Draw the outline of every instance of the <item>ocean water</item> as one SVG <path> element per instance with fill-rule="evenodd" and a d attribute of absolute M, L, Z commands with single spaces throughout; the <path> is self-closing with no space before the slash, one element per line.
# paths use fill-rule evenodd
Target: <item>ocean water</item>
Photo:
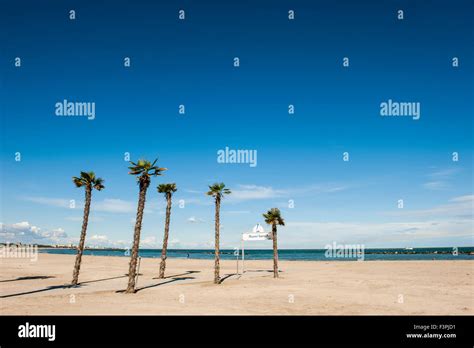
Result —
<path fill-rule="evenodd" d="M 453 255 L 453 248 L 449 247 L 443 248 L 414 248 L 413 250 L 399 249 L 365 249 L 364 260 L 474 260 L 474 255 L 469 255 L 469 253 L 474 253 L 474 247 L 458 247 L 458 255 Z M 340 261 L 357 260 L 357 257 L 347 258 L 329 258 L 325 256 L 326 249 L 282 249 L 278 251 L 280 260 L 321 261 Z M 169 258 L 214 259 L 214 250 L 208 249 L 168 249 L 167 255 Z M 270 249 L 261 250 L 251 249 L 246 249 L 245 254 L 245 260 L 269 260 L 273 258 L 273 251 Z M 96 249 L 94 250 L 84 250 L 85 255 L 130 257 L 128 253 L 124 250 L 105 250 Z M 140 249 L 140 256 L 146 258 L 160 258 L 161 254 L 161 250 L 155 249 Z M 40 249 L 40 252 L 55 254 L 76 254 L 76 249 L 58 249 Z M 221 250 L 221 259 L 228 260 L 235 260 L 236 256 L 233 250 Z"/>

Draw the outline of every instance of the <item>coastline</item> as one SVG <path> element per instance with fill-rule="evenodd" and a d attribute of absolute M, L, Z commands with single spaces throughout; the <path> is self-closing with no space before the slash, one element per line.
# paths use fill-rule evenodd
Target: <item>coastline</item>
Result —
<path fill-rule="evenodd" d="M 462 247 L 456 248 L 442 247 L 406 249 L 399 248 L 371 249 L 366 249 L 362 252 L 354 253 L 348 253 L 343 250 L 335 252 L 325 249 L 279 249 L 279 259 L 287 261 L 354 261 L 358 260 L 371 261 L 388 260 L 392 261 L 401 260 L 474 260 L 474 247 Z M 214 259 L 214 255 L 215 251 L 210 249 L 168 249 L 167 255 L 168 259 Z M 129 253 L 124 249 L 100 249 L 88 248 L 84 250 L 84 255 L 95 255 L 129 257 Z M 273 253 L 271 249 L 245 249 L 245 260 L 269 260 L 273 258 Z M 44 249 L 38 248 L 38 252 L 42 253 L 75 255 L 77 253 L 76 249 L 70 248 L 48 248 Z M 140 249 L 139 253 L 142 258 L 161 258 L 161 249 Z M 235 250 L 229 249 L 220 249 L 221 259 L 235 261 L 236 259 Z M 240 250 L 238 258 L 242 257 Z"/>

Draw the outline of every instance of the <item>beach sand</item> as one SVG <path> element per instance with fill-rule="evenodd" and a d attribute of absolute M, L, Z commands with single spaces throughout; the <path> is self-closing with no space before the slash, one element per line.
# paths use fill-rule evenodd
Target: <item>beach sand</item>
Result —
<path fill-rule="evenodd" d="M 280 261 L 280 279 L 273 279 L 272 260 L 246 261 L 247 272 L 241 276 L 236 275 L 236 261 L 221 261 L 221 276 L 226 279 L 219 285 L 213 284 L 213 260 L 167 259 L 167 278 L 163 280 L 156 279 L 159 267 L 159 259 L 142 259 L 137 294 L 125 294 L 116 291 L 126 289 L 129 257 L 84 256 L 79 279 L 81 286 L 77 288 L 62 288 L 70 281 L 75 257 L 70 255 L 39 254 L 36 263 L 26 259 L 0 258 L 0 313 L 17 315 L 80 314 L 141 314 L 160 315 L 175 314 L 288 315 L 313 315 L 390 314 L 409 315 L 413 314 L 442 315 L 457 314 L 474 315 L 474 261 L 373 261 L 353 262 Z"/>

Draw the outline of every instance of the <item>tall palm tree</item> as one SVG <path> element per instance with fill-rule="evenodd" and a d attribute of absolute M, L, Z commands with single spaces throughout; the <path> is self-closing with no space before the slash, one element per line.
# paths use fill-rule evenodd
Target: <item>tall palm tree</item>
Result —
<path fill-rule="evenodd" d="M 164 278 L 166 265 L 166 257 L 168 241 L 169 233 L 170 218 L 172 203 L 172 197 L 173 193 L 177 191 L 176 183 L 171 183 L 169 184 L 161 184 L 157 187 L 158 193 L 163 193 L 167 201 L 166 215 L 164 235 L 163 242 L 162 252 L 160 266 L 159 278 Z"/>
<path fill-rule="evenodd" d="M 78 247 L 77 252 L 73 274 L 73 277 L 71 285 L 76 286 L 78 282 L 79 273 L 83 254 L 85 241 L 88 223 L 90 208 L 92 193 L 93 188 L 99 191 L 105 188 L 103 184 L 104 180 L 96 177 L 94 172 L 81 172 L 79 177 L 73 177 L 73 182 L 77 188 L 84 187 L 85 189 L 85 201 L 83 217 L 83 221 L 80 239 Z"/>
<path fill-rule="evenodd" d="M 128 286 L 125 293 L 135 293 L 135 285 L 137 261 L 138 257 L 142 221 L 145 205 L 147 190 L 151 181 L 151 176 L 155 176 L 162 175 L 163 171 L 167 170 L 166 168 L 162 168 L 155 166 L 157 159 L 152 163 L 141 158 L 137 163 L 131 162 L 130 170 L 129 174 L 133 175 L 137 175 L 137 182 L 139 186 L 139 195 L 134 234 L 134 239 L 129 267 L 129 277 Z"/>
<path fill-rule="evenodd" d="M 278 208 L 271 208 L 268 212 L 263 214 L 266 223 L 272 225 L 272 234 L 273 246 L 274 274 L 274 278 L 278 278 L 278 258 L 277 235 L 277 225 L 285 226 L 285 223 Z"/>
<path fill-rule="evenodd" d="M 214 283 L 219 285 L 220 279 L 219 273 L 220 269 L 220 260 L 219 241 L 220 219 L 220 206 L 221 200 L 225 194 L 229 194 L 232 192 L 226 188 L 224 183 L 216 183 L 210 186 L 209 185 L 209 190 L 206 194 L 215 198 L 215 264 Z"/>

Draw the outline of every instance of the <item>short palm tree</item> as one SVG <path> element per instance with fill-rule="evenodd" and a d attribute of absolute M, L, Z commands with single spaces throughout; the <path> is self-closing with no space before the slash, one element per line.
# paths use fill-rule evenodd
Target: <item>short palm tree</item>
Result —
<path fill-rule="evenodd" d="M 277 225 L 285 226 L 285 223 L 278 208 L 273 208 L 263 215 L 266 223 L 272 225 L 273 252 L 274 268 L 273 266 L 274 274 L 274 278 L 278 278 L 278 258 L 277 235 Z"/>
<path fill-rule="evenodd" d="M 210 186 L 209 185 L 209 190 L 206 194 L 215 198 L 215 262 L 214 283 L 219 285 L 220 279 L 220 274 L 219 276 L 220 268 L 220 252 L 219 247 L 220 215 L 220 206 L 221 200 L 225 194 L 229 194 L 232 192 L 226 188 L 224 183 L 216 183 Z"/>
<path fill-rule="evenodd" d="M 151 176 L 155 176 L 162 175 L 163 171 L 167 170 L 166 168 L 162 168 L 155 166 L 157 159 L 152 163 L 146 160 L 140 159 L 137 163 L 131 162 L 130 170 L 129 174 L 133 175 L 137 175 L 137 182 L 139 186 L 139 195 L 134 234 L 134 239 L 132 249 L 131 258 L 129 266 L 129 277 L 128 286 L 125 293 L 135 293 L 135 287 L 136 271 L 139 248 L 141 230 L 147 190 L 151 181 Z"/>
<path fill-rule="evenodd" d="M 176 183 L 171 183 L 169 184 L 161 184 L 157 187 L 158 193 L 163 193 L 167 201 L 166 214 L 165 226 L 163 242 L 162 252 L 160 265 L 159 278 L 163 279 L 165 275 L 167 247 L 168 243 L 169 231 L 170 219 L 172 203 L 172 197 L 173 193 L 177 191 Z"/>
<path fill-rule="evenodd" d="M 77 249 L 77 253 L 73 273 L 72 286 L 77 286 L 79 274 L 84 248 L 88 222 L 91 202 L 92 192 L 93 189 L 100 191 L 105 188 L 103 184 L 103 179 L 96 177 L 94 172 L 81 172 L 79 177 L 73 177 L 73 182 L 78 188 L 83 187 L 85 188 L 85 201 L 83 217 L 83 221 L 80 239 L 79 244 Z"/>

